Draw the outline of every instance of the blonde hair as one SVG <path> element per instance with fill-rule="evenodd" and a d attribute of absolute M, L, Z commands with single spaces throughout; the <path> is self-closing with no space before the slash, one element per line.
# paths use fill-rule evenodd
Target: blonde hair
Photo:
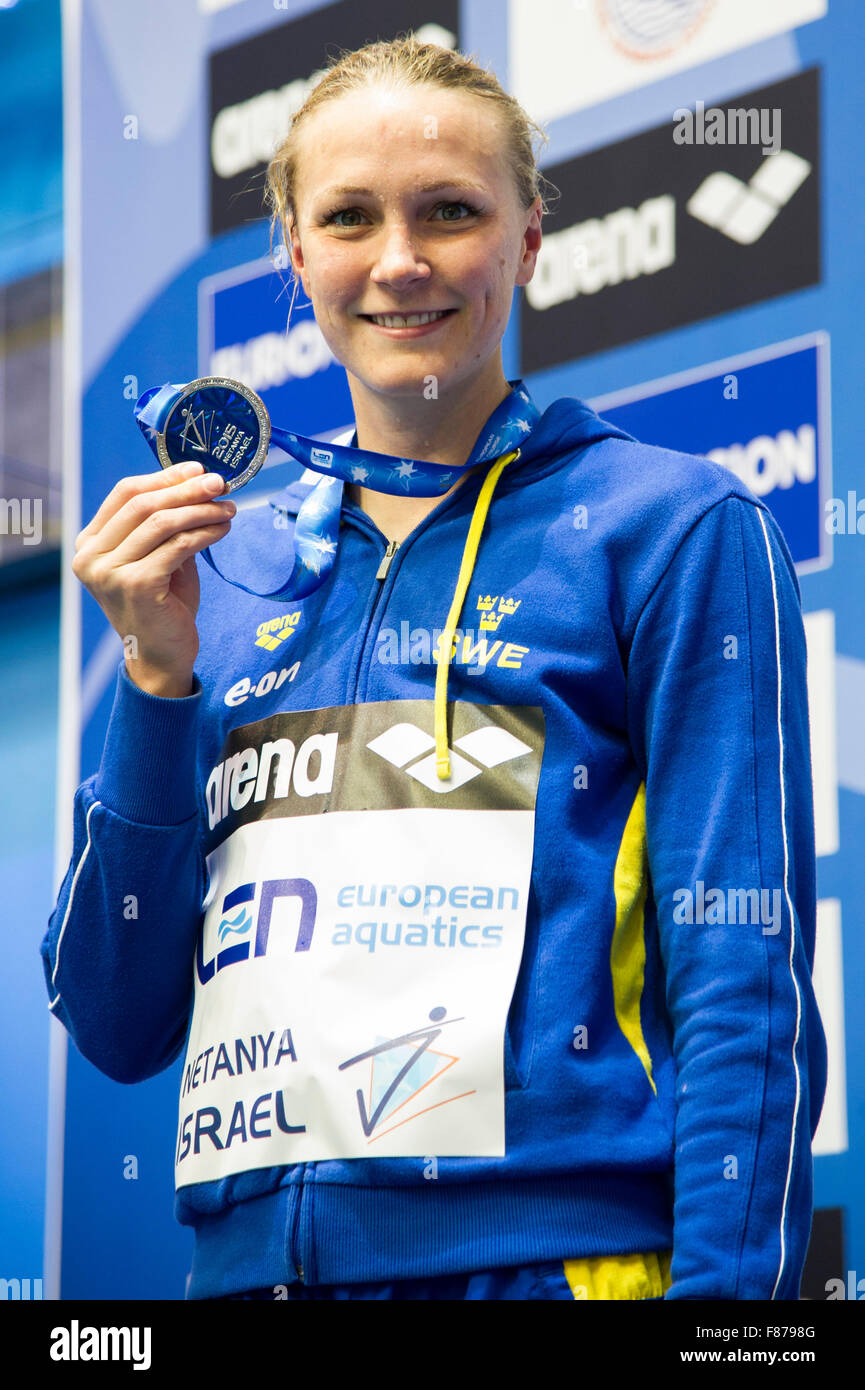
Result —
<path fill-rule="evenodd" d="M 549 212 L 543 189 L 557 196 L 559 191 L 539 172 L 532 137 L 548 144 L 547 133 L 528 116 L 516 99 L 504 90 L 495 75 L 456 51 L 419 40 L 409 32 L 389 41 L 374 42 L 355 50 L 340 50 L 293 117 L 288 132 L 277 149 L 267 169 L 266 201 L 271 211 L 271 249 L 277 228 L 290 258 L 291 228 L 296 216 L 296 186 L 298 155 L 298 129 L 315 110 L 344 94 L 383 82 L 406 87 L 425 85 L 456 90 L 492 101 L 501 117 L 506 155 L 521 206 L 528 209 L 539 196 L 543 213 Z"/>

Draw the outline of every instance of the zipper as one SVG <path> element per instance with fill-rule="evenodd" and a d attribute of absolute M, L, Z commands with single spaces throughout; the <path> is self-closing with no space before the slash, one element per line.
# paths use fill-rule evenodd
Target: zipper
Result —
<path fill-rule="evenodd" d="M 387 576 L 388 571 L 392 560 L 399 546 L 399 542 L 391 540 L 388 544 L 375 576 L 376 580 L 384 580 Z"/>
<path fill-rule="evenodd" d="M 401 543 L 390 539 L 387 543 L 376 572 L 373 597 L 363 624 L 364 632 L 360 656 L 353 676 L 351 688 L 346 694 L 346 703 L 356 703 L 358 688 L 363 670 L 363 655 L 388 578 L 389 571 L 395 555 Z"/>
<path fill-rule="evenodd" d="M 376 572 L 375 579 L 381 581 L 371 606 L 364 620 L 364 633 L 358 662 L 350 689 L 346 691 L 345 703 L 352 704 L 357 702 L 358 689 L 364 669 L 363 660 L 368 640 L 388 576 L 392 561 L 400 545 L 410 544 L 436 520 L 440 519 L 443 512 L 452 508 L 467 495 L 465 486 L 452 493 L 422 519 L 402 542 L 388 541 L 383 555 Z M 375 524 L 361 509 L 344 505 L 343 520 L 354 524 L 367 535 L 385 538 Z M 477 479 L 468 479 L 467 487 L 471 489 Z"/>
<path fill-rule="evenodd" d="M 374 577 L 377 582 L 374 599 L 365 624 L 364 647 L 372 625 L 374 617 L 380 603 L 382 594 L 391 564 L 400 544 L 397 540 L 389 540 Z M 293 1259 L 299 1282 L 304 1283 L 304 1269 L 297 1250 L 306 1189 L 304 1178 L 302 1178 L 297 1216 L 292 1237 Z M 357 686 L 362 668 L 360 663 L 354 677 L 354 688 L 347 702 L 354 702 L 357 692 Z M 304 1177 L 307 1164 L 304 1164 Z M 369 526 L 375 526 L 370 521 Z"/>
<path fill-rule="evenodd" d="M 298 1206 L 293 1225 L 290 1244 L 292 1260 L 294 1264 L 299 1282 L 304 1283 L 304 1271 L 299 1252 L 299 1239 L 303 1204 L 305 1192 L 305 1185 L 304 1181 L 307 1164 L 302 1162 L 299 1166 L 302 1170 L 299 1187 Z"/>

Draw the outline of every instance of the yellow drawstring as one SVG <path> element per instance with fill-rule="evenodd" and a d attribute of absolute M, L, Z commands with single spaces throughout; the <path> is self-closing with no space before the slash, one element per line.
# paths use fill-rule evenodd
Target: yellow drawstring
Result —
<path fill-rule="evenodd" d="M 449 780 L 451 775 L 447 730 L 447 683 L 455 632 L 475 563 L 481 535 L 493 491 L 504 467 L 519 457 L 520 453 L 518 449 L 495 461 L 486 475 L 475 505 L 462 557 L 453 599 L 439 644 L 434 699 L 434 722 L 437 776 L 441 780 Z"/>

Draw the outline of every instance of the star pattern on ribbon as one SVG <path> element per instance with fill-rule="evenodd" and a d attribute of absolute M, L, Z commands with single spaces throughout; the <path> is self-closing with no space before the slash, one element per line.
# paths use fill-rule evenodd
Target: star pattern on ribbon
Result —
<path fill-rule="evenodd" d="M 433 498 L 446 493 L 470 468 L 494 458 L 519 451 L 541 415 L 522 381 L 510 382 L 511 392 L 492 412 L 463 466 L 444 469 L 434 462 L 390 456 L 327 440 L 327 465 L 321 462 L 322 441 L 280 429 L 271 423 L 270 446 L 282 449 L 316 475 L 296 513 L 293 538 L 294 560 L 291 573 L 278 589 L 260 597 L 302 599 L 316 591 L 330 574 L 338 548 L 344 484 L 352 481 L 386 494 Z M 144 393 L 135 405 L 135 416 L 151 449 L 157 454 L 157 440 L 172 409 L 187 387 L 168 384 Z M 207 547 L 200 554 L 216 573 L 221 574 Z M 232 578 L 230 582 L 251 595 L 260 592 Z"/>
<path fill-rule="evenodd" d="M 337 548 L 336 543 L 331 537 L 323 536 L 313 542 L 313 548 L 321 554 L 335 554 Z"/>

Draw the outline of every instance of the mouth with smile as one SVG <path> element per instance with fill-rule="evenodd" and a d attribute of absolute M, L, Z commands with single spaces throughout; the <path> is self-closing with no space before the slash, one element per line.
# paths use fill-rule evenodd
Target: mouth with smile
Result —
<path fill-rule="evenodd" d="M 457 311 L 454 307 L 450 309 L 427 310 L 408 312 L 392 312 L 377 314 L 364 314 L 358 315 L 376 328 L 400 336 L 417 336 L 422 333 L 430 331 Z"/>

